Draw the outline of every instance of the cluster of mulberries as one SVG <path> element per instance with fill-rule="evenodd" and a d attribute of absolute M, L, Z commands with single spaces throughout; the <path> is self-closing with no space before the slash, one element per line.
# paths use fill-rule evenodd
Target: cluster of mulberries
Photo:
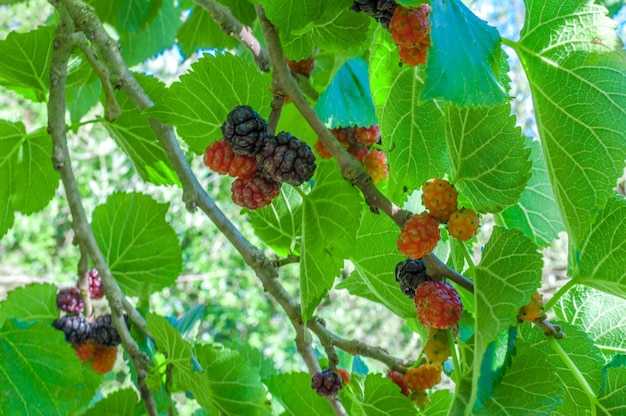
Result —
<path fill-rule="evenodd" d="M 392 382 L 399 386 L 402 394 L 410 398 L 419 408 L 424 409 L 431 403 L 426 390 L 431 388 L 441 382 L 441 373 L 443 369 L 440 365 L 422 364 L 418 366 L 410 368 L 404 374 L 396 370 L 389 370 L 386 375 L 386 378 L 390 378 Z"/>
<path fill-rule="evenodd" d="M 317 392 L 319 396 L 328 397 L 334 397 L 342 387 L 350 382 L 350 375 L 348 371 L 340 367 L 338 370 L 332 370 L 328 369 L 314 374 L 311 379 L 311 388 Z"/>
<path fill-rule="evenodd" d="M 65 314 L 53 322 L 52 326 L 64 333 L 66 342 L 70 343 L 76 351 L 77 355 L 82 362 L 92 360 L 91 364 L 93 369 L 102 374 L 111 371 L 117 354 L 117 347 L 121 342 L 120 335 L 112 324 L 111 315 L 107 314 L 96 317 L 86 317 L 82 314 L 85 306 L 79 287 L 74 287 L 60 290 L 57 294 L 57 308 Z M 89 295 L 91 299 L 98 299 L 104 297 L 104 289 L 99 275 L 96 269 L 91 269 L 88 274 L 89 288 Z M 125 316 L 127 327 L 129 323 Z"/>
<path fill-rule="evenodd" d="M 389 29 L 389 25 L 397 5 L 394 0 L 355 0 L 351 8 L 353 11 L 366 13 L 375 19 L 380 24 L 387 29 Z"/>
<path fill-rule="evenodd" d="M 268 205 L 280 192 L 281 183 L 285 182 L 294 186 L 298 186 L 312 178 L 316 166 L 314 153 L 306 143 L 286 132 L 281 132 L 272 137 L 267 130 L 267 123 L 251 106 L 238 106 L 231 110 L 221 128 L 223 136 L 221 140 L 212 143 L 206 150 L 204 156 L 204 164 L 217 173 L 229 175 L 236 178 L 231 187 L 232 199 L 236 204 L 254 210 Z"/>
<path fill-rule="evenodd" d="M 335 137 L 353 157 L 355 157 L 364 167 L 375 185 L 388 178 L 389 170 L 386 154 L 381 150 L 372 147 L 380 143 L 380 130 L 378 125 L 373 125 L 368 127 L 355 126 L 334 128 L 331 131 Z M 318 154 L 322 158 L 328 159 L 333 157 L 319 138 L 315 144 L 315 148 Z"/>
<path fill-rule="evenodd" d="M 416 8 L 410 7 L 406 8 L 401 6 L 396 7 L 390 22 L 390 32 L 393 39 L 399 49 L 399 55 L 402 61 L 407 64 L 413 66 L 426 63 L 428 50 L 431 42 L 430 37 L 430 24 L 429 17 L 431 10 L 430 6 L 425 3 Z"/>

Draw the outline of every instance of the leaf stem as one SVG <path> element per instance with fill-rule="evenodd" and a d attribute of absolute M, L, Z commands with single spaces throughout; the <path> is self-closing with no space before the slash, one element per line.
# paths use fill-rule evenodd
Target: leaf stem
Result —
<path fill-rule="evenodd" d="M 450 348 L 454 369 L 454 376 L 455 384 L 458 386 L 461 380 L 461 373 L 459 355 L 458 357 L 457 350 L 455 340 L 451 330 L 447 330 L 448 341 Z"/>
<path fill-rule="evenodd" d="M 552 309 L 558 300 L 574 286 L 579 283 L 571 279 L 557 290 L 553 296 L 551 297 L 549 301 L 545 303 L 544 308 L 545 311 Z"/>

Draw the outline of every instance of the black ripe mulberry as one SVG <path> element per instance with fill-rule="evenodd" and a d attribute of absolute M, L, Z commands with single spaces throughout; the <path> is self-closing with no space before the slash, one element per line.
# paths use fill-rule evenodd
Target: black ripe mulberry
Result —
<path fill-rule="evenodd" d="M 226 121 L 222 124 L 221 128 L 224 140 L 230 143 L 232 149 L 235 154 L 246 156 L 256 156 L 263 146 L 265 141 L 269 136 L 267 129 L 267 122 L 253 109 L 249 106 L 245 105 L 243 106 L 238 106 L 229 112 Z"/>
<path fill-rule="evenodd" d="M 426 265 L 422 259 L 408 259 L 397 264 L 395 271 L 395 278 L 404 294 L 413 300 L 417 287 L 424 282 L 431 280 L 426 271 Z"/>
<path fill-rule="evenodd" d="M 72 344 L 80 344 L 92 337 L 92 326 L 83 315 L 68 315 L 57 319 L 53 323 L 53 327 L 64 332 L 66 341 Z"/>
<path fill-rule="evenodd" d="M 315 156 L 310 146 L 306 143 L 286 132 L 281 132 L 276 136 L 272 136 L 267 139 L 263 148 L 256 158 L 257 164 L 261 170 L 278 182 L 285 182 L 294 186 L 300 185 L 312 177 L 316 167 Z"/>
<path fill-rule="evenodd" d="M 387 29 L 389 29 L 389 25 L 395 9 L 397 5 L 394 0 L 355 0 L 351 8 L 353 11 L 366 13 L 375 19 L 380 24 Z"/>
<path fill-rule="evenodd" d="M 342 386 L 342 379 L 339 373 L 335 371 L 326 370 L 313 374 L 311 381 L 311 386 L 320 396 L 327 397 L 335 396 Z"/>
<path fill-rule="evenodd" d="M 110 314 L 106 314 L 96 318 L 96 320 L 92 328 L 92 336 L 95 341 L 102 346 L 115 347 L 121 343 L 121 339 L 117 330 L 112 323 L 112 319 Z M 127 327 L 130 328 L 127 316 L 123 316 Z"/>

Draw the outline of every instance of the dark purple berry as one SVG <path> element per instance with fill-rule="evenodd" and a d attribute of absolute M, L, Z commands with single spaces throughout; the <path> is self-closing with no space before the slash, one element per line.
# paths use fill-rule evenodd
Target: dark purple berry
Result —
<path fill-rule="evenodd" d="M 92 299 L 98 299 L 102 298 L 105 294 L 101 279 L 98 272 L 95 268 L 89 269 L 88 275 L 89 291 Z"/>
<path fill-rule="evenodd" d="M 311 386 L 318 394 L 318 395 L 326 397 L 335 396 L 342 386 L 342 379 L 339 373 L 328 370 L 324 370 L 313 375 L 311 381 Z"/>
<path fill-rule="evenodd" d="M 112 323 L 112 319 L 110 314 L 106 314 L 96 318 L 96 320 L 92 327 L 92 338 L 99 344 L 103 346 L 115 347 L 121 343 L 121 339 L 117 330 Z M 123 316 L 128 329 L 130 326 L 127 316 Z"/>
<path fill-rule="evenodd" d="M 427 281 L 431 280 L 430 276 L 426 273 L 426 265 L 422 259 L 409 259 L 411 258 L 397 264 L 395 271 L 395 278 L 404 294 L 413 300 L 415 293 L 418 286 Z"/>
<path fill-rule="evenodd" d="M 267 130 L 267 123 L 251 106 L 238 106 L 231 110 L 221 128 L 224 140 L 231 144 L 232 151 L 236 154 L 246 156 L 256 156 L 264 145 L 264 141 L 270 136 Z"/>
<path fill-rule="evenodd" d="M 84 308 L 84 303 L 80 295 L 80 289 L 76 287 L 61 289 L 57 294 L 57 308 L 62 311 L 72 314 L 78 314 L 82 312 Z"/>
<path fill-rule="evenodd" d="M 379 24 L 388 29 L 389 27 L 390 21 L 397 4 L 392 0 L 355 0 L 350 10 L 358 12 L 362 12 L 367 14 L 374 18 Z"/>
<path fill-rule="evenodd" d="M 68 315 L 57 319 L 53 323 L 53 327 L 64 332 L 66 341 L 72 344 L 80 344 L 91 338 L 92 332 L 92 326 L 83 315 Z"/>
<path fill-rule="evenodd" d="M 315 156 L 310 146 L 306 143 L 286 132 L 282 132 L 275 136 L 269 137 L 260 153 L 256 157 L 257 165 L 263 172 L 279 182 L 285 182 L 294 186 L 300 185 L 312 177 L 316 167 Z"/>

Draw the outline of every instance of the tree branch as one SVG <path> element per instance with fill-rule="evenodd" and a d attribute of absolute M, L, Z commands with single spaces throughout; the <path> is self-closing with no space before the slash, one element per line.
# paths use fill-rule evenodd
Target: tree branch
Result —
<path fill-rule="evenodd" d="M 75 44 L 72 39 L 73 25 L 71 20 L 67 19 L 65 11 L 57 5 L 60 10 L 61 22 L 57 28 L 51 60 L 50 77 L 50 93 L 48 107 L 48 117 L 49 129 L 53 142 L 53 163 L 55 168 L 60 174 L 72 216 L 76 241 L 89 255 L 100 272 L 111 310 L 112 321 L 120 336 L 124 348 L 135 366 L 142 398 L 147 410 L 150 415 L 157 415 L 156 404 L 151 392 L 145 383 L 148 367 L 147 357 L 139 349 L 136 343 L 130 334 L 123 318 L 122 305 L 123 294 L 112 276 L 104 258 L 97 245 L 84 210 L 71 165 L 69 150 L 67 146 L 67 134 L 65 122 L 67 67 L 70 56 Z"/>
<path fill-rule="evenodd" d="M 288 68 L 276 28 L 272 24 L 265 15 L 264 10 L 261 6 L 255 5 L 267 44 L 270 57 L 273 65 L 274 75 L 279 88 L 290 98 L 337 162 L 345 179 L 359 188 L 371 210 L 376 213 L 381 210 L 386 214 L 401 228 L 413 214 L 400 208 L 389 200 L 372 182 L 369 176 L 358 161 L 348 153 L 346 149 L 340 144 L 320 119 L 303 95 L 301 91 Z M 428 267 L 433 267 L 439 276 L 448 278 L 473 293 L 473 282 L 447 266 L 434 255 L 430 254 L 424 257 Z M 429 274 L 434 272 L 429 269 Z"/>
<path fill-rule="evenodd" d="M 255 37 L 251 28 L 242 24 L 232 14 L 229 8 L 221 4 L 214 0 L 193 0 L 200 6 L 208 11 L 224 32 L 240 41 L 252 54 L 259 68 L 264 72 L 269 72 L 270 68 L 270 63 L 268 54 L 266 49 L 262 47 L 260 43 Z"/>

